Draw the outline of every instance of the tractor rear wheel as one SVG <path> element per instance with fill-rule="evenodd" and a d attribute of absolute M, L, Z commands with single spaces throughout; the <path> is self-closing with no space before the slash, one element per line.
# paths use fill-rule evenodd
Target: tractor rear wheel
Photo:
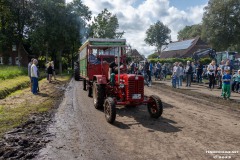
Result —
<path fill-rule="evenodd" d="M 94 82 L 93 85 L 93 95 L 94 107 L 97 109 L 102 109 L 103 107 L 105 96 L 105 85 L 101 84 L 97 84 L 97 82 Z"/>
<path fill-rule="evenodd" d="M 104 105 L 104 109 L 105 117 L 108 123 L 112 123 L 111 124 L 115 121 L 116 117 L 116 106 L 113 98 L 109 97 L 107 98 L 106 99 Z"/>
<path fill-rule="evenodd" d="M 149 101 L 147 105 L 148 109 L 148 111 L 151 117 L 154 118 L 158 118 L 162 115 L 163 111 L 163 107 L 161 99 L 157 96 L 153 95 L 152 94 L 149 98 Z"/>
<path fill-rule="evenodd" d="M 83 90 L 87 91 L 85 90 L 87 90 L 86 87 L 86 79 L 83 79 Z"/>

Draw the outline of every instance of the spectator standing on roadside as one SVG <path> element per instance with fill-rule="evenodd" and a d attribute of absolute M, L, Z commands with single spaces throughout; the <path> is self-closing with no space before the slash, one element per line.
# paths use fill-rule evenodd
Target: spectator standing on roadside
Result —
<path fill-rule="evenodd" d="M 28 64 L 28 75 L 30 79 L 30 86 L 32 92 L 32 84 L 31 71 L 31 67 L 33 63 L 34 58 L 32 58 L 30 62 Z"/>
<path fill-rule="evenodd" d="M 155 75 L 156 79 L 161 79 L 161 64 L 158 62 L 157 61 L 156 67 L 156 71 Z"/>
<path fill-rule="evenodd" d="M 218 89 L 222 89 L 222 80 L 223 72 L 224 60 L 222 60 L 217 69 L 217 73 L 218 83 Z"/>
<path fill-rule="evenodd" d="M 49 63 L 47 70 L 48 78 L 49 83 L 51 83 L 52 79 L 53 71 L 52 63 Z"/>
<path fill-rule="evenodd" d="M 184 75 L 184 70 L 183 65 L 180 61 L 179 66 L 179 72 L 180 70 L 179 79 L 179 86 L 182 86 L 183 77 Z"/>
<path fill-rule="evenodd" d="M 215 62 L 213 59 L 212 61 L 208 66 L 207 70 L 208 72 L 209 84 L 209 88 L 210 90 L 214 89 L 215 81 L 215 77 L 216 67 Z"/>
<path fill-rule="evenodd" d="M 231 91 L 231 84 L 230 86 L 231 78 L 230 71 L 230 67 L 227 68 L 227 66 L 224 71 L 225 71 L 225 73 L 222 78 L 223 83 L 222 90 L 222 94 L 224 99 L 230 99 L 231 93 L 230 95 Z"/>
<path fill-rule="evenodd" d="M 175 82 L 174 86 L 176 86 L 173 88 L 179 88 L 179 83 L 180 69 L 177 61 L 176 63 L 175 61 L 173 69 L 173 73 L 172 77 L 176 77 L 173 79 L 175 79 L 174 83 Z"/>
<path fill-rule="evenodd" d="M 194 62 L 191 63 L 192 69 L 191 82 L 195 81 L 194 80 L 194 77 L 196 73 L 196 67 Z"/>
<path fill-rule="evenodd" d="M 164 63 L 162 67 L 163 74 L 163 78 L 165 81 L 167 74 L 167 67 L 165 63 Z"/>
<path fill-rule="evenodd" d="M 202 79 L 203 69 L 203 65 L 198 61 L 196 65 L 197 79 L 197 83 L 202 83 Z"/>
<path fill-rule="evenodd" d="M 147 59 L 145 62 L 144 71 L 145 73 L 143 74 L 147 74 L 148 78 L 148 85 L 151 86 L 151 77 L 150 64 Z"/>
<path fill-rule="evenodd" d="M 190 87 L 191 86 L 191 82 L 192 70 L 192 66 L 190 62 L 191 61 L 187 61 L 187 64 L 185 69 L 186 77 L 186 87 Z"/>
<path fill-rule="evenodd" d="M 177 77 L 176 79 L 177 75 L 176 77 L 176 72 L 173 71 L 173 73 L 171 77 L 172 83 L 172 87 L 175 88 L 176 88 L 176 81 Z"/>
<path fill-rule="evenodd" d="M 226 62 L 226 63 L 223 67 L 223 71 L 227 70 L 225 69 L 229 67 L 230 67 L 230 69 L 229 74 L 232 75 L 234 74 L 234 69 L 230 62 L 229 58 Z"/>
<path fill-rule="evenodd" d="M 56 74 L 54 65 L 54 61 L 51 61 L 51 65 L 53 70 L 53 74 L 52 74 L 54 78 L 55 81 L 56 79 Z"/>
<path fill-rule="evenodd" d="M 235 86 L 236 88 L 236 92 L 240 93 L 240 89 L 239 91 L 240 85 L 240 70 L 238 70 L 238 72 L 233 76 L 234 78 L 232 85 L 232 90 L 234 93 Z"/>
<path fill-rule="evenodd" d="M 34 58 L 33 63 L 31 66 L 31 72 L 32 86 L 32 92 L 35 96 L 37 94 L 38 82 L 38 70 L 37 66 L 36 66 L 38 62 L 36 58 L 35 60 Z"/>

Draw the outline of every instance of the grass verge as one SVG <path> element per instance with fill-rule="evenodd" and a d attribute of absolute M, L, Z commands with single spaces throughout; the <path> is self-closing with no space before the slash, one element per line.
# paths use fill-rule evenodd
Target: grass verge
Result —
<path fill-rule="evenodd" d="M 57 77 L 57 80 L 52 83 L 47 83 L 49 82 L 45 79 L 44 79 L 39 82 L 40 92 L 38 95 L 34 95 L 30 92 L 30 88 L 23 89 L 18 91 L 14 92 L 6 98 L 1 100 L 0 101 L 0 137 L 7 131 L 11 130 L 13 128 L 18 126 L 27 121 L 29 117 L 33 114 L 40 114 L 44 112 L 47 112 L 55 107 L 60 101 L 64 93 L 63 87 L 65 89 L 70 79 L 70 76 L 60 76 L 62 77 Z"/>
<path fill-rule="evenodd" d="M 27 68 L 23 67 L 13 66 L 1 66 L 0 64 L 0 80 L 11 79 L 18 76 L 23 75 L 27 75 L 28 71 L 27 72 Z"/>
<path fill-rule="evenodd" d="M 30 80 L 28 76 L 19 76 L 12 79 L 2 80 L 0 80 L 0 99 L 2 99 L 6 97 L 10 94 L 18 90 L 26 88 L 30 86 Z M 41 79 L 46 76 L 45 75 L 44 73 L 39 74 L 42 75 L 40 78 Z"/>

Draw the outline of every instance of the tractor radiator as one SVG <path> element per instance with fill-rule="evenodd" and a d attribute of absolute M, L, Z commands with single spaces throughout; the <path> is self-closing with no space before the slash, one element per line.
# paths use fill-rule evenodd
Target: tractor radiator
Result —
<path fill-rule="evenodd" d="M 140 78 L 136 80 L 135 77 L 129 77 L 128 82 L 127 93 L 126 91 L 127 95 L 127 99 L 129 100 L 133 100 L 132 96 L 134 95 L 132 94 L 141 94 L 141 100 L 143 99 L 144 95 L 144 82 L 143 78 Z M 137 100 L 139 100 L 138 98 Z"/>

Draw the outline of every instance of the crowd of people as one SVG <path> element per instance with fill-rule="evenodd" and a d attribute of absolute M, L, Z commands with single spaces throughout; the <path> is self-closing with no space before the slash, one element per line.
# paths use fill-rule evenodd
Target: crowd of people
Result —
<path fill-rule="evenodd" d="M 217 66 L 215 60 L 212 60 L 210 64 L 206 65 L 201 64 L 199 61 L 193 62 L 187 61 L 186 65 L 180 62 L 176 62 L 170 67 L 166 64 L 162 64 L 158 62 L 155 64 L 148 62 L 148 60 L 144 60 L 146 62 L 137 64 L 133 62 L 128 65 L 129 73 L 143 74 L 148 86 L 151 86 L 152 77 L 155 77 L 155 80 L 165 80 L 167 75 L 171 75 L 172 88 L 179 88 L 183 85 L 183 81 L 187 82 L 186 83 L 186 87 L 191 87 L 191 83 L 194 82 L 199 83 L 203 83 L 203 79 L 205 78 L 205 82 L 208 83 L 208 87 L 210 91 L 217 86 L 221 91 L 221 96 L 226 99 L 230 99 L 231 92 L 236 92 L 240 93 L 240 69 L 235 74 L 233 67 L 230 63 L 230 60 L 223 61 Z"/>
<path fill-rule="evenodd" d="M 37 68 L 38 60 L 33 58 L 32 58 L 28 65 L 28 75 L 30 79 L 31 92 L 35 95 L 37 95 L 39 91 L 39 83 L 38 85 L 39 73 L 40 73 L 38 67 Z M 52 82 L 52 78 L 53 76 L 55 81 L 56 80 L 56 76 L 54 67 L 54 63 L 52 60 L 51 62 L 47 62 L 46 65 L 46 67 L 47 79 L 50 84 Z"/>

